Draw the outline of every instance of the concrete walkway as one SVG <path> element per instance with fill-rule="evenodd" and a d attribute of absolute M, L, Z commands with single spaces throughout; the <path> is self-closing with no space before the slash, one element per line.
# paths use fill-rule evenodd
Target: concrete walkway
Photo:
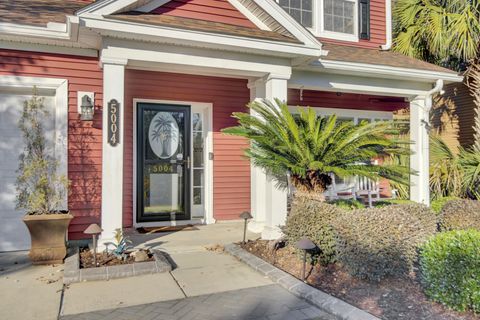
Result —
<path fill-rule="evenodd" d="M 289 293 L 236 259 L 221 250 L 221 245 L 242 240 L 243 223 L 231 223 L 195 227 L 195 230 L 145 235 L 130 233 L 129 237 L 137 247 L 158 248 L 167 253 L 174 265 L 174 270 L 169 273 L 158 274 L 105 281 L 75 283 L 65 287 L 62 294 L 62 266 L 50 266 L 34 267 L 27 262 L 26 253 L 0 255 L 0 307 L 2 311 L 1 319 L 56 319 L 59 311 L 62 319 L 236 319 L 332 319 L 319 310 Z M 249 238 L 254 239 L 259 235 L 249 234 Z"/>
<path fill-rule="evenodd" d="M 191 319 L 204 320 L 295 320 L 317 319 L 322 320 L 333 320 L 334 318 L 306 302 L 294 296 L 277 285 L 269 285 L 260 287 L 237 290 L 168 301 L 100 311 L 63 317 L 62 320 L 104 320 L 115 319 L 128 320 L 132 319 L 153 320 L 186 320 Z"/>
<path fill-rule="evenodd" d="M 29 261 L 27 256 L 28 252 L 12 252 L 8 253 L 0 253 L 0 319 L 30 319 L 49 320 L 57 318 L 60 306 L 62 288 L 63 266 L 32 266 Z"/>

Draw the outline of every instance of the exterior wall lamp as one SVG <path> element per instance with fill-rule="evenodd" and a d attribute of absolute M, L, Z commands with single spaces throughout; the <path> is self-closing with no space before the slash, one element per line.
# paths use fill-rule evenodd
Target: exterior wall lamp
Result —
<path fill-rule="evenodd" d="M 80 92 L 80 90 L 77 94 L 78 100 L 78 110 L 80 114 L 80 119 L 83 121 L 92 121 L 94 116 L 94 93 L 92 92 Z"/>

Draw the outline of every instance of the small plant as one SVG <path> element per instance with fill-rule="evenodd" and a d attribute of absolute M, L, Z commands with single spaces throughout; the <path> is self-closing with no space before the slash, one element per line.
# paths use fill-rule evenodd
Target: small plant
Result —
<path fill-rule="evenodd" d="M 475 230 L 452 231 L 440 233 L 433 237 L 423 245 L 421 250 L 420 261 L 423 282 L 426 295 L 433 300 L 442 303 L 455 310 L 462 311 L 469 309 L 476 313 L 480 313 L 480 232 Z"/>
<path fill-rule="evenodd" d="M 119 229 L 115 229 L 114 236 L 114 238 L 115 242 L 108 242 L 104 244 L 107 246 L 107 253 L 108 251 L 108 246 L 112 245 L 115 249 L 110 252 L 114 255 L 119 259 L 125 260 L 127 257 L 127 251 L 132 249 L 131 243 L 133 243 L 126 237 L 125 237 L 122 229 L 118 228 Z"/>
<path fill-rule="evenodd" d="M 336 237 L 337 258 L 353 276 L 372 281 L 379 281 L 388 276 L 403 276 L 412 271 L 414 263 L 417 259 L 417 248 L 437 230 L 436 216 L 430 209 L 423 205 L 417 204 L 407 204 L 405 205 L 394 205 L 382 208 L 369 208 L 345 213 L 335 221 L 333 225 Z"/>
<path fill-rule="evenodd" d="M 295 196 L 291 212 L 287 219 L 286 224 L 283 230 L 288 243 L 294 246 L 297 241 L 304 237 L 308 238 L 318 246 L 319 252 L 314 257 L 315 261 L 317 259 L 323 264 L 331 263 L 335 261 L 335 242 L 333 230 L 330 224 L 335 219 L 344 211 L 337 206 L 325 203 L 318 199 L 313 198 L 305 194 Z"/>
<path fill-rule="evenodd" d="M 453 200 L 448 202 L 444 205 L 440 215 L 440 226 L 441 230 L 447 231 L 454 230 L 460 230 L 475 229 L 480 231 L 480 201 L 476 200 L 470 200 L 462 199 L 460 200 Z"/>
<path fill-rule="evenodd" d="M 365 208 L 365 205 L 361 202 L 355 199 L 340 199 L 336 200 L 328 201 L 328 203 L 336 206 L 340 208 L 345 210 L 349 210 L 360 209 Z"/>
<path fill-rule="evenodd" d="M 460 200 L 460 198 L 452 196 L 448 196 L 446 197 L 442 197 L 432 201 L 431 204 L 431 208 L 436 214 L 440 214 L 445 204 L 450 201 L 455 200 Z"/>
<path fill-rule="evenodd" d="M 19 158 L 18 176 L 16 182 L 17 197 L 16 198 L 16 208 L 26 210 L 27 214 L 44 214 L 59 213 L 58 209 L 63 204 L 68 187 L 68 181 L 67 177 L 63 175 L 59 175 L 57 171 L 58 163 L 52 155 L 53 153 L 46 138 L 43 124 L 49 114 L 44 105 L 43 100 L 36 95 L 35 89 L 32 98 L 24 102 L 23 110 L 18 125 L 22 133 L 25 145 L 24 149 Z"/>

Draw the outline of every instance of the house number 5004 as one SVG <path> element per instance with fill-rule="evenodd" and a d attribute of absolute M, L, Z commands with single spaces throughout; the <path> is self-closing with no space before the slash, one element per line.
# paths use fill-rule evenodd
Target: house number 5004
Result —
<path fill-rule="evenodd" d="M 113 99 L 108 102 L 108 143 L 112 146 L 116 146 L 119 142 L 120 137 L 119 130 L 120 122 L 119 124 L 120 105 L 117 100 Z"/>

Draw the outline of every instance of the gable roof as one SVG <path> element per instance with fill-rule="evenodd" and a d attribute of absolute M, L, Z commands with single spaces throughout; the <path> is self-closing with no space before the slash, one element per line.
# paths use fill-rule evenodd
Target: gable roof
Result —
<path fill-rule="evenodd" d="M 269 26 L 271 32 L 281 34 L 285 36 L 290 36 L 297 40 L 297 44 L 301 44 L 310 49 L 321 50 L 321 43 L 306 29 L 281 8 L 274 0 L 230 0 L 229 2 L 236 2 L 242 9 L 242 11 L 248 12 L 251 17 L 246 17 L 250 19 L 257 16 L 261 16 L 264 21 L 275 27 L 273 29 Z M 160 6 L 164 6 L 173 1 L 182 2 L 179 0 L 99 0 L 78 11 L 77 15 L 81 17 L 86 17 L 92 14 L 99 16 L 111 17 L 112 15 L 123 14 L 134 11 L 139 11 L 143 7 L 149 7 L 151 12 L 155 5 L 160 3 Z M 201 0 L 215 6 L 225 2 L 225 0 Z M 157 8 L 160 14 L 162 10 Z M 197 19 L 202 22 L 205 19 Z M 247 5 L 248 4 L 253 4 L 253 6 Z M 251 10 L 255 10 L 254 14 Z M 261 22 L 266 25 L 269 24 Z"/>
<path fill-rule="evenodd" d="M 272 31 L 262 30 L 255 28 L 243 27 L 224 23 L 181 17 L 165 15 L 143 13 L 139 12 L 129 12 L 118 14 L 105 16 L 105 18 L 139 23 L 163 26 L 189 30 L 193 30 L 240 36 L 275 41 L 294 43 L 300 43 L 299 41 L 291 36 L 286 36 Z"/>

